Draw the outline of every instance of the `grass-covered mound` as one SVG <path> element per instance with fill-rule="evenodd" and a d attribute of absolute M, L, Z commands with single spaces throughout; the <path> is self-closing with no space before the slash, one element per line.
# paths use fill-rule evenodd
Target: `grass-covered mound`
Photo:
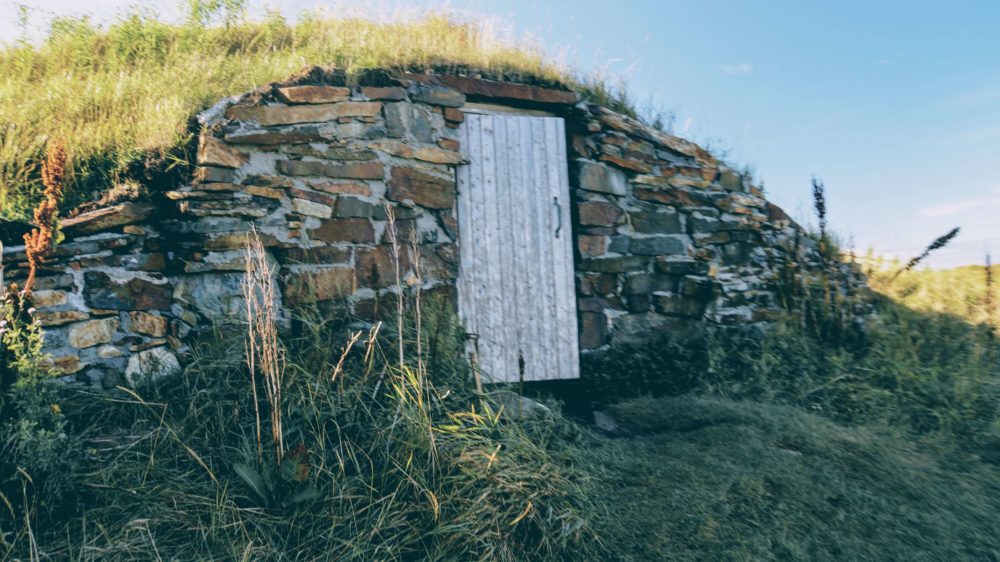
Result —
<path fill-rule="evenodd" d="M 0 218 L 27 218 L 40 190 L 39 167 L 48 139 L 63 139 L 70 155 L 65 205 L 67 209 L 122 182 L 154 184 L 170 173 L 181 173 L 188 165 L 193 115 L 220 100 L 290 76 L 310 65 L 335 66 L 352 78 L 367 69 L 410 70 L 459 69 L 463 72 L 527 82 L 558 82 L 579 86 L 585 95 L 607 98 L 608 90 L 597 80 L 582 85 L 572 72 L 545 59 L 530 41 L 512 42 L 494 22 L 461 20 L 443 13 L 392 19 L 375 20 L 359 17 L 306 14 L 293 23 L 274 13 L 262 22 L 244 19 L 239 2 L 194 2 L 186 23 L 167 23 L 138 11 L 100 28 L 83 18 L 55 18 L 40 45 L 22 42 L 0 49 L 0 205 Z"/>
<path fill-rule="evenodd" d="M 586 489 L 591 500 L 606 510 L 592 521 L 608 547 L 609 560 L 996 560 L 1000 555 L 1000 469 L 959 452 L 947 439 L 920 439 L 888 427 L 844 426 L 797 408 L 715 398 L 682 397 L 669 399 L 644 399 L 620 404 L 611 409 L 623 426 L 637 435 L 623 438 L 592 437 L 590 442 L 572 452 L 574 462 L 591 476 Z"/>

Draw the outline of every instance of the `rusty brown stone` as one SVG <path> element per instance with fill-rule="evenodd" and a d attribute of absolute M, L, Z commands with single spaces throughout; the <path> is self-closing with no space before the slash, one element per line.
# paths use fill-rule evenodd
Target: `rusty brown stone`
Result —
<path fill-rule="evenodd" d="M 361 90 L 362 95 L 372 100 L 395 101 L 401 101 L 406 99 L 406 91 L 400 87 L 363 87 Z"/>
<path fill-rule="evenodd" d="M 603 236 L 587 235 L 579 235 L 577 238 L 577 245 L 581 256 L 586 257 L 597 257 L 605 254 L 607 246 L 607 237 Z"/>
<path fill-rule="evenodd" d="M 200 165 L 217 166 L 227 168 L 238 168 L 246 164 L 249 160 L 249 156 L 235 149 L 220 139 L 210 135 L 204 134 L 200 136 L 197 160 Z"/>
<path fill-rule="evenodd" d="M 623 222 L 624 214 L 621 208 L 617 205 L 613 203 L 602 201 L 587 201 L 578 204 L 579 220 L 581 225 L 596 226 L 614 226 Z"/>
<path fill-rule="evenodd" d="M 459 141 L 454 139 L 446 138 L 440 138 L 437 142 L 438 146 L 444 149 L 454 151 L 459 151 L 461 146 Z"/>
<path fill-rule="evenodd" d="M 157 284 L 137 277 L 123 282 L 112 279 L 108 274 L 97 271 L 85 271 L 84 276 L 84 298 L 89 307 L 113 310 L 168 310 L 170 306 L 171 284 Z"/>
<path fill-rule="evenodd" d="M 153 211 L 153 206 L 146 203 L 135 203 L 129 202 L 84 213 L 75 217 L 61 220 L 61 229 L 68 235 L 78 235 L 94 233 L 129 224 L 140 222 L 149 217 Z"/>
<path fill-rule="evenodd" d="M 355 257 L 358 281 L 361 286 L 375 288 L 383 288 L 395 285 L 395 260 L 390 245 L 380 245 L 371 248 L 359 249 Z M 407 271 L 410 266 L 409 257 L 405 248 L 401 248 L 399 258 L 401 272 Z"/>
<path fill-rule="evenodd" d="M 309 231 L 310 239 L 330 243 L 374 243 L 375 239 L 374 229 L 371 221 L 365 218 L 336 218 L 323 221 L 319 227 Z"/>
<path fill-rule="evenodd" d="M 77 310 L 59 311 L 52 311 L 40 310 L 35 312 L 34 317 L 44 327 L 51 327 L 58 326 L 90 318 L 86 312 Z"/>
<path fill-rule="evenodd" d="M 307 183 L 314 189 L 330 193 L 367 196 L 371 196 L 371 190 L 369 186 L 365 184 L 354 182 L 337 182 L 315 181 L 311 181 Z"/>
<path fill-rule="evenodd" d="M 388 183 L 388 191 L 386 197 L 393 201 L 401 202 L 410 200 L 420 206 L 432 209 L 445 209 L 453 206 L 456 196 L 455 185 L 453 180 L 442 178 L 415 168 L 407 167 L 393 167 L 391 174 L 391 178 Z"/>
<path fill-rule="evenodd" d="M 602 154 L 599 159 L 610 163 L 621 168 L 645 174 L 651 173 L 653 167 L 643 161 L 631 158 L 624 158 L 609 154 Z"/>
<path fill-rule="evenodd" d="M 256 122 L 263 126 L 286 125 L 332 121 L 340 117 L 378 116 L 380 112 L 382 103 L 378 102 L 346 102 L 326 104 L 286 106 L 282 105 L 256 106 L 234 105 L 227 110 L 227 118 L 240 120 Z"/>
<path fill-rule="evenodd" d="M 636 188 L 635 192 L 635 196 L 641 200 L 672 205 L 694 205 L 696 204 L 690 195 L 685 191 L 673 189 L 668 190 L 664 190 L 644 188 Z"/>
<path fill-rule="evenodd" d="M 347 267 L 333 267 L 333 268 L 298 270 L 289 272 L 285 277 L 284 292 L 285 301 L 291 304 L 309 303 L 330 300 L 344 297 L 353 293 L 356 286 L 354 269 Z"/>
<path fill-rule="evenodd" d="M 494 81 L 453 75 L 431 75 L 407 74 L 407 78 L 427 83 L 435 83 L 442 84 L 469 96 L 557 104 L 576 104 L 579 100 L 579 96 L 574 92 L 563 90 L 551 89 L 528 85 Z"/>
<path fill-rule="evenodd" d="M 443 117 L 448 121 L 459 123 L 464 122 L 465 116 L 463 111 L 459 108 L 445 107 L 443 113 Z"/>
<path fill-rule="evenodd" d="M 308 85 L 303 86 L 295 86 L 278 88 L 278 95 L 285 101 L 292 104 L 314 104 L 333 103 L 346 100 L 350 95 L 350 89 L 343 87 Z"/>
<path fill-rule="evenodd" d="M 591 312 L 582 312 L 580 315 L 580 325 L 579 344 L 582 349 L 595 349 L 601 347 L 606 343 L 607 331 L 607 325 L 605 317 L 603 313 Z"/>
<path fill-rule="evenodd" d="M 332 207 L 336 205 L 337 198 L 327 194 L 314 191 L 306 190 L 295 188 L 290 188 L 288 192 L 291 197 L 302 199 Z"/>
<path fill-rule="evenodd" d="M 154 337 L 163 337 L 166 335 L 168 323 L 166 318 L 145 312 L 141 311 L 131 311 L 129 314 L 131 330 L 133 332 L 148 335 Z"/>
<path fill-rule="evenodd" d="M 336 164 L 320 161 L 309 161 L 287 160 L 278 162 L 278 169 L 283 173 L 295 176 L 322 176 L 341 179 L 382 179 L 384 174 L 384 166 L 379 162 L 353 162 L 341 164 Z"/>

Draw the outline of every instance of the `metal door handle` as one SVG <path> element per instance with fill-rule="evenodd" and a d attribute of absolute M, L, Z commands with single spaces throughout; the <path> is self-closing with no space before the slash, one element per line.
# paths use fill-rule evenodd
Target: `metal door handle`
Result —
<path fill-rule="evenodd" d="M 557 226 L 555 232 L 556 238 L 559 238 L 560 233 L 562 226 L 562 219 L 561 206 L 558 197 L 553 197 L 553 203 L 556 209 L 557 219 Z"/>

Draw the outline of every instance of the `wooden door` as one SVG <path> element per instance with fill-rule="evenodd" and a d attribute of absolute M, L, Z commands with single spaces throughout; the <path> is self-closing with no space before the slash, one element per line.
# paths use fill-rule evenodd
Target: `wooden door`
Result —
<path fill-rule="evenodd" d="M 579 378 L 579 360 L 576 303 L 564 122 L 562 118 L 468 113 L 459 131 L 462 150 L 469 163 L 458 169 L 458 212 L 460 239 L 459 311 L 468 332 L 477 336 L 478 363 L 488 382 L 511 382 Z"/>

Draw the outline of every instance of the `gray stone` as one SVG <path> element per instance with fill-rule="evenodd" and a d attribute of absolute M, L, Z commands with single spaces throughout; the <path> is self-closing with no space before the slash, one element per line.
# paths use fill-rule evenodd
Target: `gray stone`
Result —
<path fill-rule="evenodd" d="M 428 108 L 414 105 L 404 102 L 385 104 L 384 109 L 387 136 L 394 138 L 400 138 L 411 136 L 422 142 L 434 142 L 433 121 Z"/>
<path fill-rule="evenodd" d="M 508 390 L 500 390 L 490 394 L 490 401 L 495 409 L 503 408 L 502 412 L 503 417 L 511 421 L 520 421 L 543 418 L 548 418 L 552 416 L 552 411 L 546 406 L 536 401 Z"/>
<path fill-rule="evenodd" d="M 618 273 L 632 271 L 642 271 L 646 269 L 649 262 L 649 258 L 642 256 L 621 256 L 617 257 L 583 259 L 580 263 L 580 270 L 587 271 L 605 273 Z"/>
<path fill-rule="evenodd" d="M 657 292 L 673 292 L 678 290 L 680 285 L 678 276 L 641 273 L 627 277 L 623 289 L 623 293 L 627 295 L 643 294 Z"/>
<path fill-rule="evenodd" d="M 627 195 L 627 182 L 625 174 L 621 171 L 590 160 L 578 159 L 578 174 L 577 181 L 580 188 L 586 190 L 611 194 L 619 196 Z"/>
<path fill-rule="evenodd" d="M 629 213 L 630 221 L 634 230 L 639 233 L 654 234 L 683 234 L 684 230 L 680 213 L 675 212 L 663 211 L 644 210 L 644 211 Z"/>
<path fill-rule="evenodd" d="M 662 236 L 654 236 L 656 237 L 633 238 L 629 244 L 629 252 L 636 255 L 659 255 L 682 254 L 686 252 L 686 243 L 681 239 L 676 237 Z"/>
<path fill-rule="evenodd" d="M 459 92 L 446 88 L 434 86 L 426 86 L 420 85 L 415 93 L 411 96 L 414 101 L 448 107 L 461 107 L 465 102 L 465 96 Z"/>
<path fill-rule="evenodd" d="M 194 311 L 210 322 L 222 324 L 240 322 L 245 316 L 244 310 L 245 302 L 242 296 L 241 282 L 243 277 L 242 273 L 211 273 L 199 275 L 187 275 L 178 279 L 173 291 L 173 300 L 188 309 Z"/>
<path fill-rule="evenodd" d="M 125 372 L 125 378 L 131 388 L 136 388 L 169 377 L 179 374 L 182 369 L 176 356 L 164 347 L 158 347 L 134 354 L 129 359 Z"/>

